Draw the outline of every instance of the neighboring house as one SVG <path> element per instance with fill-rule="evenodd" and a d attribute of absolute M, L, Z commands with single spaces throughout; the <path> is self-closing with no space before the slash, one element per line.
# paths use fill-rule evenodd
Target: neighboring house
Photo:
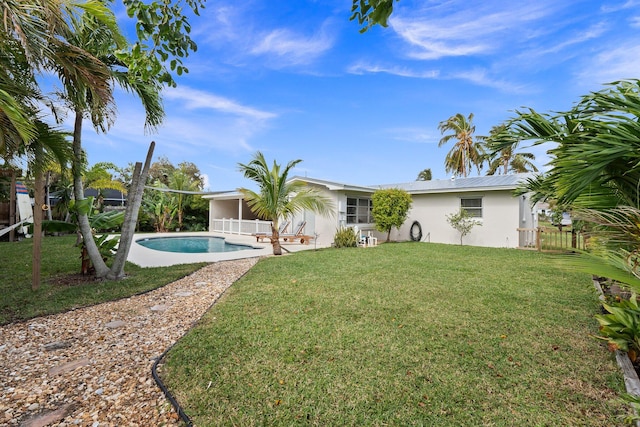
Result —
<path fill-rule="evenodd" d="M 380 240 L 386 239 L 386 234 L 376 232 L 371 215 L 371 197 L 377 189 L 398 188 L 405 190 L 412 196 L 413 204 L 407 220 L 399 230 L 392 230 L 391 239 L 398 241 L 410 240 L 412 224 L 416 221 L 421 225 L 422 241 L 456 244 L 460 241 L 458 232 L 449 225 L 446 216 L 464 209 L 473 215 L 483 225 L 474 228 L 464 239 L 464 243 L 469 245 L 493 247 L 518 247 L 530 244 L 521 240 L 518 228 L 534 228 L 537 224 L 535 213 L 531 206 L 528 196 L 514 196 L 513 191 L 531 174 L 514 174 L 442 180 L 414 181 L 406 183 L 370 186 L 360 186 L 304 177 L 295 177 L 291 180 L 302 181 L 315 188 L 334 203 L 335 211 L 333 217 L 323 217 L 310 212 L 305 212 L 290 220 L 294 226 L 300 221 L 306 221 L 305 234 L 316 237 L 318 245 L 330 245 L 339 226 L 356 226 L 365 232 L 371 231 Z M 238 192 L 227 192 L 203 197 L 210 199 L 210 231 L 246 234 L 269 231 L 269 223 L 257 220 Z"/>
<path fill-rule="evenodd" d="M 101 194 L 103 198 L 102 204 L 105 206 L 118 206 L 122 207 L 126 206 L 127 195 L 118 190 L 112 189 L 104 189 L 99 192 L 98 190 L 91 188 L 85 189 L 84 194 L 86 198 L 91 197 L 98 198 Z"/>

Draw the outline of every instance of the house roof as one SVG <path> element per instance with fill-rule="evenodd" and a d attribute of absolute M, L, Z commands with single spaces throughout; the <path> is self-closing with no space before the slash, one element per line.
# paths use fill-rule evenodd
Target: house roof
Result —
<path fill-rule="evenodd" d="M 520 174 L 485 176 L 462 178 L 453 178 L 445 180 L 415 181 L 404 183 L 382 185 L 378 188 L 400 188 L 412 194 L 459 192 L 507 190 L 514 190 L 528 178 L 532 178 L 535 175 L 530 173 Z"/>
<path fill-rule="evenodd" d="M 520 174 L 485 176 L 462 178 L 453 178 L 444 180 L 412 181 L 403 183 L 363 186 L 355 185 L 320 179 L 296 176 L 290 179 L 323 186 L 333 191 L 348 191 L 372 193 L 379 189 L 397 188 L 402 189 L 411 194 L 422 194 L 439 193 L 485 191 L 508 190 L 514 190 L 528 178 L 532 178 L 536 174 L 527 173 Z M 208 195 L 202 197 L 221 200 L 243 198 L 237 190 Z"/>
<path fill-rule="evenodd" d="M 362 186 L 331 181 L 313 178 L 303 177 L 299 176 L 295 176 L 290 180 L 295 181 L 301 181 L 306 182 L 312 184 L 321 185 L 326 187 L 330 190 L 360 191 L 365 192 L 373 192 L 378 188 L 374 186 Z"/>

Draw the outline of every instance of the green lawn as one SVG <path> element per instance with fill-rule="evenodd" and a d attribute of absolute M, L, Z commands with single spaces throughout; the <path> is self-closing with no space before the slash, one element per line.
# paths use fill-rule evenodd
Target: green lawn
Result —
<path fill-rule="evenodd" d="M 628 411 L 618 398 L 625 388 L 614 357 L 589 334 L 597 334 L 597 298 L 588 276 L 561 271 L 549 256 L 535 252 L 416 243 L 385 244 L 375 248 L 308 251 L 263 260 L 229 290 L 196 327 L 170 351 L 161 375 L 197 426 L 309 425 L 320 426 L 564 426 L 571 425 L 592 426 L 621 425 L 619 417 Z"/>
<path fill-rule="evenodd" d="M 31 290 L 32 258 L 32 239 L 26 239 L 20 242 L 0 242 L 0 324 L 27 319 L 38 316 L 66 311 L 75 308 L 126 297 L 142 292 L 157 288 L 187 275 L 205 264 L 194 264 L 160 268 L 141 268 L 131 264 L 127 264 L 125 271 L 129 277 L 121 281 L 89 282 L 60 284 L 61 278 L 80 272 L 80 250 L 74 246 L 75 236 L 64 237 L 46 237 L 43 241 L 40 288 L 35 292 Z"/>

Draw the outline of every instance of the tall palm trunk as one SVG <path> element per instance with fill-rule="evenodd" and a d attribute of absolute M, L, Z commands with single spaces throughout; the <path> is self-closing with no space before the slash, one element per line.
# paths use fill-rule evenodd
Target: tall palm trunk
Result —
<path fill-rule="evenodd" d="M 155 144 L 152 140 L 145 162 L 144 167 L 138 161 L 135 165 L 133 177 L 131 186 L 127 200 L 127 205 L 118 248 L 110 271 L 106 278 L 112 280 L 118 280 L 124 278 L 124 269 L 135 231 L 139 211 L 142 201 L 144 189 L 153 154 Z"/>
<path fill-rule="evenodd" d="M 76 109 L 73 137 L 73 150 L 74 160 L 72 163 L 72 170 L 74 185 L 74 192 L 76 203 L 85 199 L 82 178 L 82 171 L 81 167 L 84 155 L 81 144 L 82 123 L 83 115 L 81 110 Z M 96 277 L 103 278 L 109 273 L 109 269 L 103 259 L 95 242 L 87 214 L 77 211 L 79 227 L 89 258 L 95 269 Z"/>
<path fill-rule="evenodd" d="M 44 203 L 44 196 L 43 192 L 44 188 L 44 179 L 41 171 L 37 170 L 35 174 L 34 193 L 33 227 L 33 246 L 32 269 L 32 290 L 36 290 L 40 287 L 41 273 L 41 259 L 42 237 L 42 227 L 43 215 L 42 206 Z M 42 148 L 39 147 L 37 152 L 41 153 Z"/>

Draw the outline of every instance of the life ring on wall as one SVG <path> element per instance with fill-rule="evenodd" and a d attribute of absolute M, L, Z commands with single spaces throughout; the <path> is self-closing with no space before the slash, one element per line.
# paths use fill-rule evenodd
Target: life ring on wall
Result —
<path fill-rule="evenodd" d="M 414 221 L 411 226 L 410 229 L 410 239 L 413 241 L 421 241 L 423 235 L 422 233 L 422 229 L 420 224 L 418 221 Z"/>

